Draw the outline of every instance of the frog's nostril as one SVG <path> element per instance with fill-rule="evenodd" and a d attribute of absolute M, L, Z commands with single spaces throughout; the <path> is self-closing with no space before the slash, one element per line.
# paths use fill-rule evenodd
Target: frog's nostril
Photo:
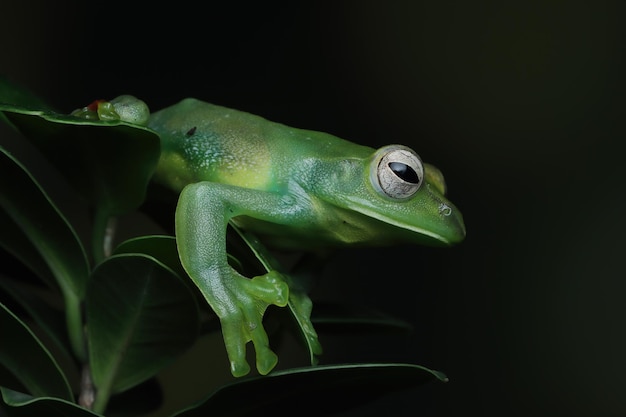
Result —
<path fill-rule="evenodd" d="M 446 204 L 444 203 L 440 203 L 439 208 L 439 214 L 448 217 L 446 216 L 450 216 L 452 213 L 452 208 Z"/>

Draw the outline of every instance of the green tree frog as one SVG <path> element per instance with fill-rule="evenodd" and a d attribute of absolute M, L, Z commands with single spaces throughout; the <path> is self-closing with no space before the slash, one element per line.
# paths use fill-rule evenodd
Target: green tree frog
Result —
<path fill-rule="evenodd" d="M 406 146 L 394 144 L 375 149 L 350 142 L 326 133 L 289 127 L 251 114 L 189 98 L 149 116 L 147 126 L 160 134 L 162 151 L 154 180 L 180 193 L 175 216 L 175 233 L 181 263 L 221 321 L 223 336 L 233 376 L 246 375 L 251 370 L 246 360 L 246 344 L 252 340 L 256 353 L 256 367 L 260 374 L 268 374 L 278 361 L 271 349 L 262 322 L 264 312 L 269 305 L 285 306 L 291 297 L 287 279 L 277 270 L 252 278 L 242 276 L 228 264 L 226 249 L 226 230 L 229 222 L 260 237 L 271 246 L 290 249 L 311 249 L 320 247 L 354 245 L 386 245 L 404 243 L 446 246 L 462 241 L 466 234 L 461 212 L 445 197 L 446 188 L 441 172 L 433 166 L 422 162 L 418 154 Z M 134 120 L 144 119 L 131 112 Z"/>

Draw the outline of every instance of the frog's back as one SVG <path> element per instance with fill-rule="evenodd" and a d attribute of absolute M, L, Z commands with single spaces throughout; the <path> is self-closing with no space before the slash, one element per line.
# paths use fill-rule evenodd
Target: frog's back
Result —
<path fill-rule="evenodd" d="M 154 113 L 150 118 L 149 127 L 157 131 L 161 137 L 162 154 L 154 179 L 178 191 L 188 184 L 199 181 L 211 181 L 251 188 L 268 190 L 275 187 L 290 175 L 287 169 L 296 161 L 311 157 L 329 157 L 334 152 L 345 153 L 345 145 L 363 148 L 325 133 L 292 128 L 252 114 L 212 104 L 191 98 L 187 98 L 172 106 Z M 339 142 L 344 146 L 336 146 Z"/>
<path fill-rule="evenodd" d="M 157 112 L 151 116 L 148 126 L 158 132 L 161 138 L 161 157 L 154 179 L 178 190 L 192 182 L 204 180 L 228 183 L 254 188 L 261 186 L 269 180 L 271 162 L 269 158 L 268 149 L 259 133 L 258 122 L 244 113 L 192 99 L 185 99 L 177 104 Z"/>

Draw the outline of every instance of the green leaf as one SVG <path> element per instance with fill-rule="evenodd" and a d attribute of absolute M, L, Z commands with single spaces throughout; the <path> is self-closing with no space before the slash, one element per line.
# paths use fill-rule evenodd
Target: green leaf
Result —
<path fill-rule="evenodd" d="M 86 314 L 90 361 L 94 383 L 98 389 L 95 410 L 102 411 L 110 394 L 130 388 L 151 377 L 191 346 L 198 336 L 198 308 L 192 293 L 174 272 L 150 256 L 139 254 L 123 254 L 110 257 L 95 268 L 89 283 L 86 300 Z"/>
<path fill-rule="evenodd" d="M 185 277 L 186 273 L 183 268 L 179 259 L 177 250 L 176 241 L 174 236 L 160 235 L 151 235 L 149 236 L 142 236 L 126 240 L 116 247 L 113 254 L 135 253 L 139 253 L 148 255 L 156 259 L 178 274 L 179 277 Z"/>
<path fill-rule="evenodd" d="M 47 111 L 0 104 L 0 109 L 11 123 L 34 144 L 67 180 L 70 184 L 100 210 L 110 215 L 117 215 L 136 208 L 144 201 L 147 185 L 155 169 L 160 153 L 160 140 L 157 134 L 148 128 L 119 121 L 84 120 L 77 117 Z"/>
<path fill-rule="evenodd" d="M 206 314 L 200 314 L 201 319 L 201 334 L 210 332 L 221 331 L 220 323 L 215 314 L 210 308 L 202 295 L 197 288 L 189 278 L 180 261 L 175 237 L 166 235 L 149 235 L 129 239 L 123 242 L 116 247 L 113 253 L 115 254 L 136 253 L 148 255 L 156 259 L 175 272 L 190 289 L 195 296 L 200 309 Z M 237 261 L 228 253 L 229 262 L 233 263 Z"/>
<path fill-rule="evenodd" d="M 0 76 L 0 103 L 40 109 L 41 110 L 53 110 L 44 100 L 37 96 L 27 89 L 21 86 L 11 82 L 5 76 Z M 8 121 L 2 113 L 0 113 L 0 120 Z"/>
<path fill-rule="evenodd" d="M 31 417 L 35 416 L 56 417 L 97 417 L 101 415 L 89 411 L 73 403 L 57 398 L 36 398 L 4 387 L 0 387 L 0 391 L 5 407 L 0 407 L 0 414 L 9 417 Z"/>
<path fill-rule="evenodd" d="M 43 100 L 24 88 L 7 80 L 4 76 L 0 79 L 0 115 L 30 139 L 33 143 L 66 178 L 78 190 L 98 207 L 112 216 L 138 207 L 144 199 L 146 185 L 154 170 L 160 154 L 160 140 L 156 133 L 144 127 L 116 120 L 88 120 L 56 112 Z"/>
<path fill-rule="evenodd" d="M 0 208 L 15 224 L 28 239 L 32 246 L 26 244 L 21 236 L 16 238 L 17 245 L 12 249 L 17 252 L 17 257 L 27 261 L 32 259 L 37 261 L 37 257 L 33 254 L 32 247 L 41 255 L 62 289 L 78 298 L 82 297 L 89 272 L 89 266 L 85 252 L 74 230 L 37 182 L 24 167 L 0 146 Z M 11 236 L 7 236 L 3 230 L 1 240 L 3 245 L 10 246 Z M 4 224 L 8 223 L 5 217 Z"/>
<path fill-rule="evenodd" d="M 53 294 L 41 291 L 35 287 L 14 279 L 10 279 L 0 275 L 0 287 L 16 302 L 26 311 L 30 320 L 33 320 L 36 325 L 43 330 L 51 342 L 47 345 L 55 354 L 60 366 L 74 365 L 74 361 L 68 349 L 70 345 L 68 338 L 66 324 L 64 317 L 63 311 L 57 308 L 53 308 L 48 302 L 53 296 Z M 68 368 L 64 367 L 65 372 L 69 371 Z M 75 368 L 74 373 L 78 372 Z M 66 376 L 71 377 L 70 373 Z"/>
<path fill-rule="evenodd" d="M 50 396 L 68 400 L 72 400 L 73 396 L 69 385 L 58 365 L 50 353 L 28 327 L 28 326 L 4 306 L 0 303 L 0 328 L 3 334 L 3 340 L 0 346 L 0 364 L 10 372 L 33 396 Z M 0 381 L 0 385 L 4 385 L 4 381 Z M 13 386 L 12 388 L 20 389 L 22 388 Z"/>
<path fill-rule="evenodd" d="M 305 410 L 307 415 L 325 415 L 331 412 L 336 413 L 381 397 L 389 393 L 434 381 L 447 381 L 447 377 L 441 373 L 418 365 L 402 364 L 357 364 L 313 367 L 294 369 L 273 373 L 263 377 L 250 378 L 219 388 L 200 404 L 177 413 L 176 417 L 224 416 L 285 415 L 292 413 L 297 414 L 299 410 Z"/>
<path fill-rule="evenodd" d="M 4 210 L 0 209 L 0 240 L 0 247 L 1 247 L 19 261 L 32 272 L 44 283 L 49 287 L 55 288 L 55 279 L 45 260 L 34 245 Z"/>
<path fill-rule="evenodd" d="M 36 266 L 40 258 L 33 252 L 34 247 L 45 263 L 60 287 L 64 296 L 67 322 L 73 350 L 79 357 L 83 356 L 84 345 L 80 306 L 89 272 L 89 266 L 85 252 L 74 230 L 30 173 L 2 147 L 0 147 L 0 212 L 5 225 L 14 223 L 16 227 L 10 226 L 1 232 L 4 236 L 0 239 L 4 246 L 11 246 L 11 237 L 6 234 L 11 231 L 15 233 L 16 246 L 11 249 L 16 257 L 25 261 L 32 259 Z M 45 275 L 46 273 L 40 265 L 35 268 Z M 16 234 L 16 228 L 22 232 Z M 25 242 L 24 235 L 29 242 Z"/>

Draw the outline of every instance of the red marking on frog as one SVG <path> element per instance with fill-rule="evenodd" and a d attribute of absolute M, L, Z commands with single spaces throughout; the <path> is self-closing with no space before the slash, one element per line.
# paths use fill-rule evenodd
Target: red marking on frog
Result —
<path fill-rule="evenodd" d="M 93 102 L 86 106 L 86 108 L 90 111 L 97 111 L 99 104 L 104 102 L 107 100 L 101 99 L 97 99 L 99 100 L 94 100 Z"/>

